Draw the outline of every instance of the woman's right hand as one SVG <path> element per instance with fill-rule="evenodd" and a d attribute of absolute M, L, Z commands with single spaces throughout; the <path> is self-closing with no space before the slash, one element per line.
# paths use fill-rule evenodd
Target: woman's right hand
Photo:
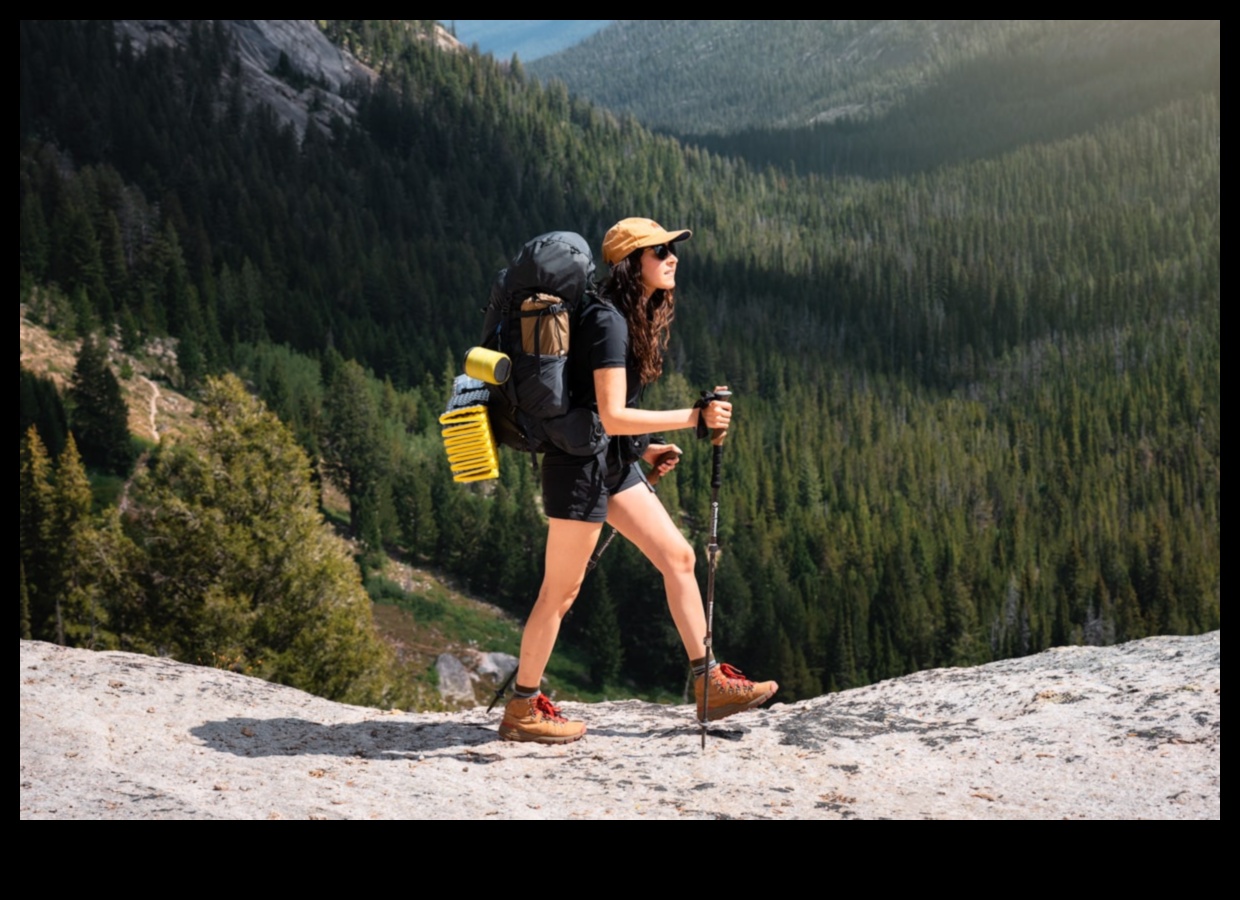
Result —
<path fill-rule="evenodd" d="M 727 430 L 730 424 L 732 413 L 732 403 L 727 400 L 712 400 L 700 413 L 703 423 L 712 431 Z M 716 386 L 715 393 L 727 391 L 727 386 Z"/>

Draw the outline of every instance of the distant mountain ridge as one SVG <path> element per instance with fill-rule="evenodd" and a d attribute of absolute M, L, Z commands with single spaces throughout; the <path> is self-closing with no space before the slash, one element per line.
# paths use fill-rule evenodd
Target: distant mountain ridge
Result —
<path fill-rule="evenodd" d="M 1211 40 L 1217 45 L 1220 20 L 1153 22 L 1022 20 L 738 20 L 655 21 L 619 21 L 576 46 L 531 64 L 528 70 L 542 79 L 562 79 L 569 89 L 613 110 L 630 112 L 649 127 L 681 134 L 716 135 L 757 128 L 799 128 L 846 118 L 865 119 L 877 116 L 957 72 L 982 71 L 1004 61 L 1048 68 L 1074 66 L 1085 80 L 1130 79 L 1135 82 L 1177 78 L 1185 70 L 1209 65 Z"/>
<path fill-rule="evenodd" d="M 612 20 L 439 20 L 465 45 L 477 44 L 482 53 L 491 53 L 498 60 L 508 60 L 515 54 L 524 63 L 555 53 L 575 44 L 608 24 Z"/>

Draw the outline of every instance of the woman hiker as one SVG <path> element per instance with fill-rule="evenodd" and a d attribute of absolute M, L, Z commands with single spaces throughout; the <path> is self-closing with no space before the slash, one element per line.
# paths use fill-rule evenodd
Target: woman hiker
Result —
<path fill-rule="evenodd" d="M 647 218 L 625 218 L 610 229 L 603 240 L 603 255 L 611 270 L 596 299 L 589 296 L 573 329 L 568 374 L 575 406 L 595 406 L 609 440 L 605 451 L 594 457 L 573 456 L 558 450 L 546 453 L 542 467 L 542 493 L 549 522 L 544 580 L 523 632 L 515 696 L 508 702 L 498 733 L 505 740 L 566 744 L 583 736 L 586 724 L 565 718 L 538 689 L 564 617 L 579 592 L 589 561 L 605 521 L 636 545 L 663 575 L 669 608 L 694 672 L 698 719 L 702 719 L 705 678 L 710 677 L 709 719 L 717 719 L 760 705 L 777 692 L 775 681 L 751 682 L 733 667 L 705 658 L 706 619 L 694 571 L 695 554 L 649 486 L 639 469 L 639 457 L 663 474 L 671 469 L 682 451 L 675 444 L 653 443 L 641 450 L 649 433 L 696 428 L 700 421 L 711 430 L 728 429 L 732 405 L 718 399 L 701 408 L 655 411 L 635 408 L 643 386 L 659 378 L 674 312 L 677 243 L 691 238 L 690 230 L 668 231 Z"/>

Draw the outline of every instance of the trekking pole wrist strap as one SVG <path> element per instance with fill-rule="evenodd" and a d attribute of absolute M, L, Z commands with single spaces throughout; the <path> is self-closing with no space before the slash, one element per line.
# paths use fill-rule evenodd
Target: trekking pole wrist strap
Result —
<path fill-rule="evenodd" d="M 698 410 L 698 413 L 695 424 L 695 437 L 700 440 L 708 439 L 711 435 L 711 431 L 706 425 L 704 419 L 704 412 L 708 405 L 716 399 L 714 395 L 705 391 L 703 397 L 696 401 L 693 408 Z"/>

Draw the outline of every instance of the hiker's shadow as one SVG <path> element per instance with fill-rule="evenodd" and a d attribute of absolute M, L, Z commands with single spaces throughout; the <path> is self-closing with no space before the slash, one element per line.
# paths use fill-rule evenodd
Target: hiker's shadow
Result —
<path fill-rule="evenodd" d="M 478 762 L 478 753 L 470 748 L 499 741 L 493 721 L 426 723 L 375 720 L 361 722 L 327 725 L 299 718 L 256 718 L 234 717 L 223 720 L 209 721 L 190 729 L 190 733 L 211 749 L 244 757 L 327 755 L 368 759 L 416 759 L 422 755 L 444 751 L 458 751 L 462 758 Z"/>
<path fill-rule="evenodd" d="M 378 760 L 418 759 L 428 756 L 450 756 L 473 764 L 483 764 L 504 758 L 505 754 L 495 752 L 500 746 L 515 747 L 499 739 L 497 731 L 498 717 L 481 717 L 475 722 L 458 721 L 419 723 L 378 719 L 360 722 L 327 725 L 300 718 L 260 718 L 238 717 L 206 722 L 190 729 L 190 733 L 211 750 L 243 757 L 322 755 Z M 589 730 L 593 736 L 642 740 L 677 738 L 695 739 L 700 733 L 696 726 L 678 725 L 667 729 L 629 728 L 603 725 Z M 748 729 L 726 729 L 713 725 L 707 735 L 712 739 L 739 740 Z M 537 745 L 525 744 L 527 750 Z"/>

